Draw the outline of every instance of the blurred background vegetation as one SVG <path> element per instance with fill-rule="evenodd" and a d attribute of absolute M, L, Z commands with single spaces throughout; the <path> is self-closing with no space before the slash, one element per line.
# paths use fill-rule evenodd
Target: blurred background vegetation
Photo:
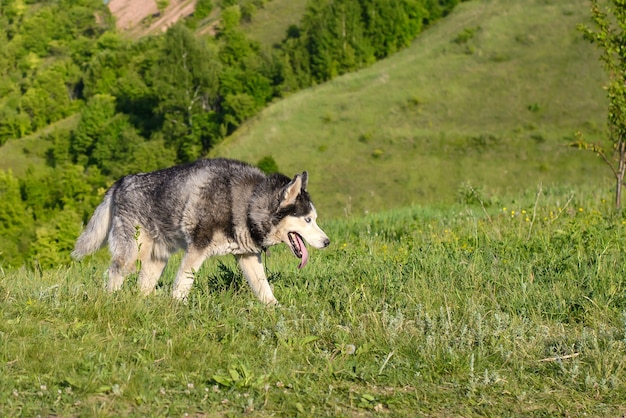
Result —
<path fill-rule="evenodd" d="M 428 24 L 448 13 L 459 0 L 438 1 L 406 0 L 397 2 L 368 0 L 293 2 L 291 14 L 283 15 L 279 7 L 273 15 L 274 27 L 281 30 L 277 43 L 267 44 L 247 36 L 244 25 L 252 29 L 255 13 L 266 8 L 266 0 L 197 1 L 190 13 L 166 29 L 144 37 L 140 27 L 150 27 L 153 16 L 126 31 L 116 29 L 116 18 L 101 0 L 47 1 L 8 0 L 0 4 L 0 200 L 0 265 L 37 265 L 45 267 L 66 261 L 76 235 L 110 183 L 126 174 L 155 169 L 199 158 L 270 102 L 286 95 L 370 64 L 406 46 Z M 157 4 L 165 13 L 169 3 Z M 274 1 L 278 7 L 291 2 Z"/>
<path fill-rule="evenodd" d="M 416 204 L 453 202 L 480 191 L 483 204 L 494 194 L 516 193 L 543 184 L 611 186 L 600 181 L 609 173 L 594 155 L 569 148 L 577 131 L 584 131 L 590 141 L 605 141 L 606 98 L 602 88 L 606 78 L 597 60 L 599 55 L 575 28 L 590 19 L 587 0 L 542 1 L 376 0 L 208 0 L 154 3 L 156 12 L 130 26 L 119 27 L 124 15 L 115 14 L 100 0 L 7 0 L 0 7 L 0 266 L 47 267 L 66 263 L 75 238 L 108 187 L 125 174 L 156 169 L 210 155 L 233 157 L 288 175 L 307 169 L 312 173 L 311 189 L 320 213 L 333 218 Z"/>

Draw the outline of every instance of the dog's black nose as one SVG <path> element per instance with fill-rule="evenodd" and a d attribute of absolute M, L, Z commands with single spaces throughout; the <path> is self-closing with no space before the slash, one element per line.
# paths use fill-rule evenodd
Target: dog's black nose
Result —
<path fill-rule="evenodd" d="M 330 239 L 326 238 L 323 242 L 323 246 L 324 248 L 330 245 Z"/>

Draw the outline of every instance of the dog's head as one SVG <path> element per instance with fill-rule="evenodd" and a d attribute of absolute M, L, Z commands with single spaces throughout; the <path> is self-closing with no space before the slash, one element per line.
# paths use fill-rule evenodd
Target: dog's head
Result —
<path fill-rule="evenodd" d="M 305 241 L 312 246 L 319 249 L 327 247 L 330 243 L 329 238 L 317 224 L 317 213 L 306 190 L 308 178 L 307 171 L 297 175 L 280 191 L 280 201 L 276 217 L 278 221 L 274 226 L 273 235 L 277 241 L 286 243 L 296 257 L 301 259 L 299 268 L 304 267 L 308 260 L 308 252 L 304 242 Z"/>

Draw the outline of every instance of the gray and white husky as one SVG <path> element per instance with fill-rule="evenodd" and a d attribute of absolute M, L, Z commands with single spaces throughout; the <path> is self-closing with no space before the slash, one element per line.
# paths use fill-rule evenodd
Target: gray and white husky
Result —
<path fill-rule="evenodd" d="M 316 223 L 317 214 L 307 191 L 308 175 L 306 171 L 291 179 L 281 174 L 265 175 L 261 170 L 239 161 L 224 159 L 202 159 L 195 162 L 152 172 L 129 175 L 116 182 L 108 191 L 77 241 L 72 257 L 78 259 L 99 249 L 108 240 L 112 261 L 108 271 L 108 291 L 116 291 L 121 287 L 126 276 L 133 272 L 139 259 L 140 270 L 137 284 L 145 295 L 153 291 L 170 256 L 179 249 L 184 249 L 184 255 L 174 282 L 172 294 L 175 299 L 186 299 L 194 281 L 194 275 L 206 258 L 215 255 L 233 254 L 249 284 L 259 300 L 266 304 L 277 303 L 262 266 L 261 252 L 271 246 L 284 242 L 300 260 L 300 269 L 308 262 L 308 252 L 303 240 L 316 248 L 324 248 L 330 244 L 329 238 Z"/>

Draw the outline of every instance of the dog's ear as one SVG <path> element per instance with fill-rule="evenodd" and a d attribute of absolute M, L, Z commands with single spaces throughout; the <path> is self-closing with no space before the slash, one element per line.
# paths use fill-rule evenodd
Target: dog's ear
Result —
<path fill-rule="evenodd" d="M 301 187 L 302 191 L 307 191 L 308 177 L 308 173 L 309 172 L 305 171 L 301 174 L 302 180 L 302 185 Z"/>
<path fill-rule="evenodd" d="M 306 191 L 306 186 L 308 178 L 308 174 L 306 171 L 301 174 L 297 174 L 285 187 L 283 194 L 282 200 L 280 204 L 281 208 L 295 203 L 297 197 L 302 190 Z"/>

